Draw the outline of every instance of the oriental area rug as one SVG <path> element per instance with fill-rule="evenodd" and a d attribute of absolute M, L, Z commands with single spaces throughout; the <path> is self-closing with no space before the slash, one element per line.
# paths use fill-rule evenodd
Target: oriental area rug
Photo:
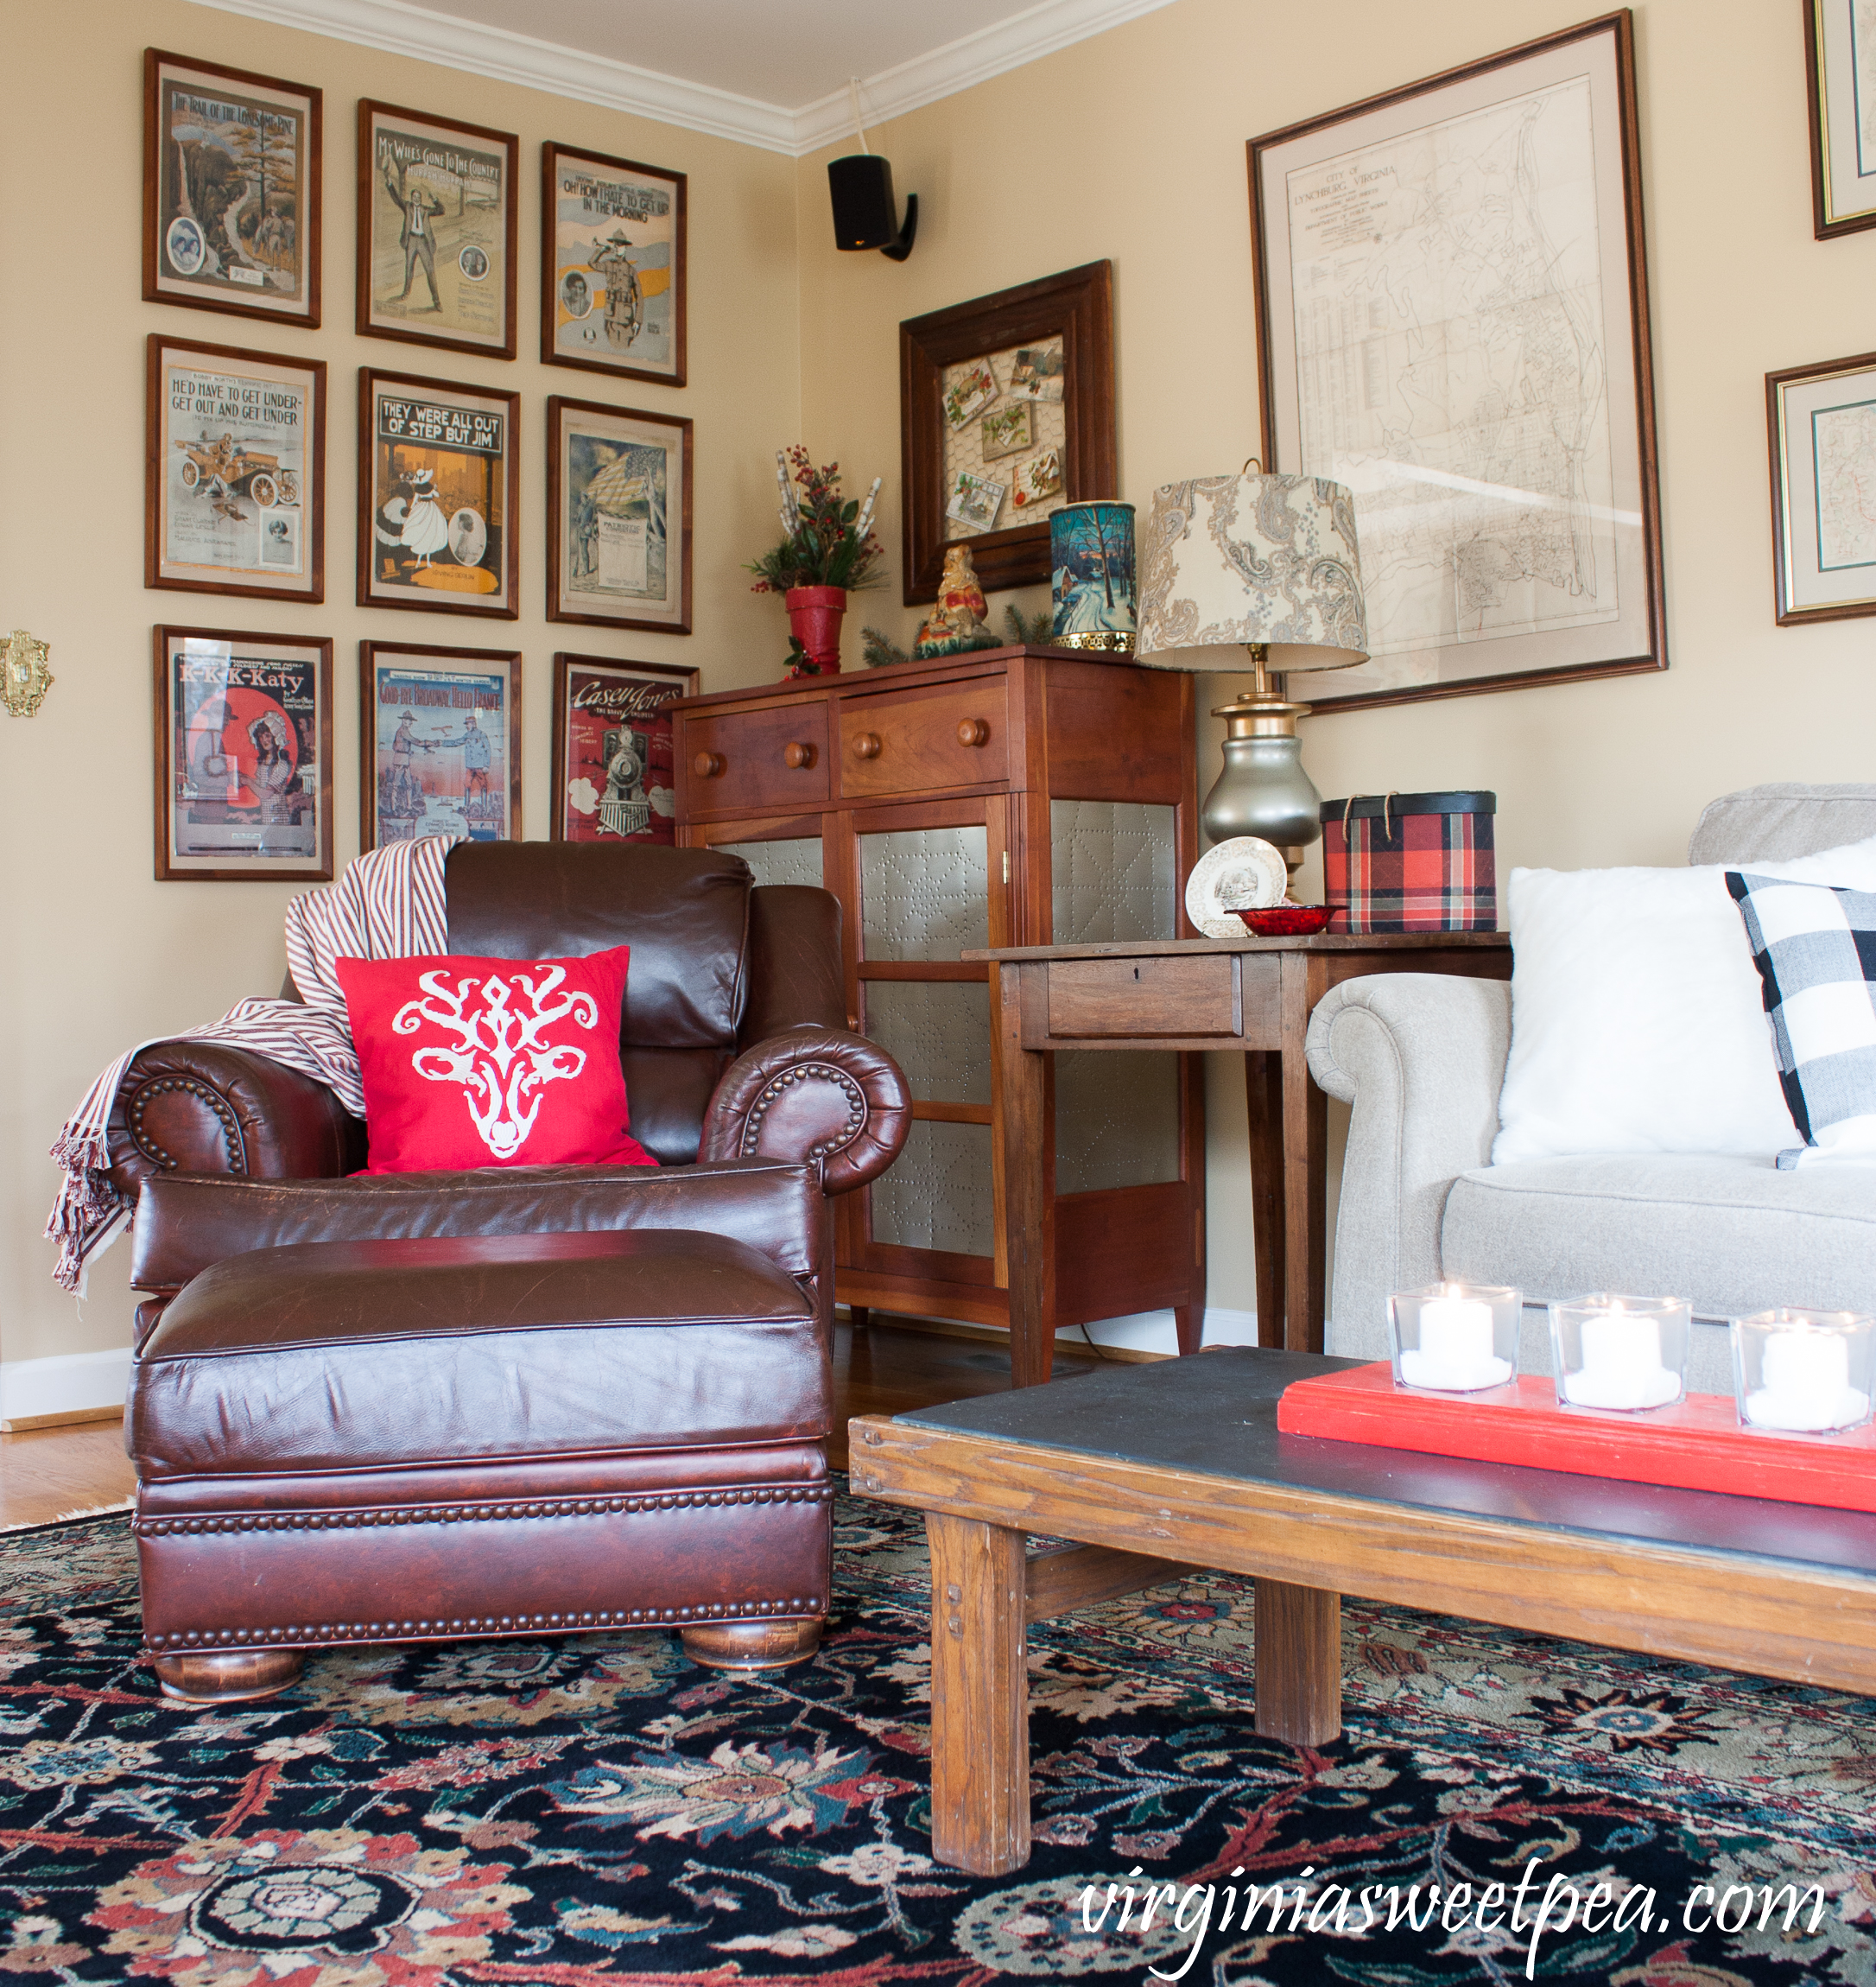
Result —
<path fill-rule="evenodd" d="M 929 1841 L 925 1567 L 922 1527 L 885 1507 L 840 1505 L 833 1632 L 814 1665 L 760 1682 L 700 1670 L 662 1633 L 332 1653 L 274 1702 L 202 1712 L 164 1705 L 138 1660 L 135 1550 L 121 1514 L 0 1537 L 0 1973 L 28 1982 L 167 1982 L 191 1987 L 624 1987 L 645 1982 L 991 1987 L 1005 1978 L 1183 1979 L 1222 1987 L 1540 1981 L 1652 1987 L 1876 1982 L 1876 1723 L 1866 1701 L 1353 1602 L 1346 1603 L 1347 1732 L 1319 1753 L 1259 1740 L 1253 1730 L 1250 1585 L 1195 1578 L 1030 1630 L 1036 1854 L 1010 1877 L 973 1879 L 935 1863 Z"/>

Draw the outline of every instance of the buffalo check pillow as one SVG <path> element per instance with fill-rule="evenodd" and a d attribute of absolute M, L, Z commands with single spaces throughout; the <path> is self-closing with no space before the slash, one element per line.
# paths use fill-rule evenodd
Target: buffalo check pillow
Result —
<path fill-rule="evenodd" d="M 1825 1160 L 1876 1160 L 1876 893 L 1729 870 L 1725 881 L 1742 917 L 1759 977 L 1784 1095 L 1804 1146 L 1777 1155 L 1781 1170 Z"/>

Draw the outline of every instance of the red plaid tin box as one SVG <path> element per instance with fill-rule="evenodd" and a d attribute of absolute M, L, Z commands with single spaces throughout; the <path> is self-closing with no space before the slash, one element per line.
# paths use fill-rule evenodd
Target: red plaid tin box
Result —
<path fill-rule="evenodd" d="M 1326 901 L 1332 912 L 1331 932 L 1358 934 L 1496 930 L 1497 922 L 1494 840 L 1495 793 L 1474 790 L 1366 796 L 1321 803 Z"/>

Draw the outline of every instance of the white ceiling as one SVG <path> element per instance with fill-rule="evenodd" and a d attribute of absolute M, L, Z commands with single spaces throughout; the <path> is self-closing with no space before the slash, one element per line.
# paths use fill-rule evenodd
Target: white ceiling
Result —
<path fill-rule="evenodd" d="M 852 135 L 846 79 L 859 76 L 868 122 L 900 115 L 1169 3 L 1173 0 L 203 0 L 212 7 L 613 108 L 797 156 Z"/>
<path fill-rule="evenodd" d="M 1033 10 L 1036 0 L 415 0 L 428 12 L 457 16 L 793 111 L 846 88 L 848 77 L 869 78 Z"/>

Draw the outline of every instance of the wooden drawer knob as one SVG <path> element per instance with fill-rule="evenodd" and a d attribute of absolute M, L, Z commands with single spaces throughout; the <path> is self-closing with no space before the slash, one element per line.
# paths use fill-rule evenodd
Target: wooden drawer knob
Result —
<path fill-rule="evenodd" d="M 816 760 L 816 749 L 811 742 L 790 741 L 784 747 L 783 757 L 786 766 L 792 770 L 812 769 Z"/>
<path fill-rule="evenodd" d="M 722 754 L 708 752 L 700 752 L 692 759 L 692 771 L 696 778 L 704 779 L 720 776 L 726 769 L 726 761 Z"/>
<path fill-rule="evenodd" d="M 854 748 L 857 754 L 861 759 L 870 759 L 878 757 L 882 750 L 883 742 L 878 734 L 870 732 L 859 734 L 854 742 Z"/>
<path fill-rule="evenodd" d="M 979 747 L 987 743 L 990 734 L 990 728 L 986 721 L 979 718 L 960 720 L 957 727 L 956 734 L 960 745 L 967 747 Z"/>

